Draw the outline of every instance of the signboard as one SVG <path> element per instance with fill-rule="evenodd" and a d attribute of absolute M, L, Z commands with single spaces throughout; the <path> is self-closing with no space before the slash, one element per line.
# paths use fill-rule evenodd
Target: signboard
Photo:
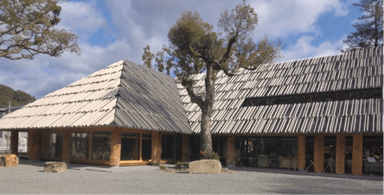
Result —
<path fill-rule="evenodd" d="M 376 161 L 374 157 L 367 157 L 368 162 L 373 163 L 377 162 Z"/>

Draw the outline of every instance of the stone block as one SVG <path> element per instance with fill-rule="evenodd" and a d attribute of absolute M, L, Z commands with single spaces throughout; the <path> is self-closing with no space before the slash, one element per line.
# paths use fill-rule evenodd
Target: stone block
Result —
<path fill-rule="evenodd" d="M 5 160 L 5 166 L 8 167 L 17 166 L 19 164 L 19 160 L 17 156 L 14 154 L 7 154 Z"/>
<path fill-rule="evenodd" d="M 66 162 L 46 162 L 44 165 L 44 172 L 49 172 L 54 173 L 65 172 L 67 170 L 67 166 Z"/>
<path fill-rule="evenodd" d="M 199 174 L 210 173 L 217 174 L 221 173 L 222 166 L 220 162 L 221 161 L 209 159 L 203 159 L 205 160 L 201 160 L 190 162 L 189 165 L 189 173 L 201 173 Z"/>

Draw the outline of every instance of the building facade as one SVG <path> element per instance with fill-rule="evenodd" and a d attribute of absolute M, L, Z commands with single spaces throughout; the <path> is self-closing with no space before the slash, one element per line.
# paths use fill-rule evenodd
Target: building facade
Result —
<path fill-rule="evenodd" d="M 255 70 L 239 69 L 235 76 L 228 77 L 223 72 L 219 72 L 215 81 L 215 98 L 211 122 L 211 130 L 213 134 L 213 148 L 221 157 L 221 161 L 225 164 L 265 167 L 309 169 L 315 172 L 332 171 L 330 172 L 360 174 L 373 172 L 382 174 L 383 155 L 383 47 L 347 52 L 340 55 L 261 65 Z M 54 160 L 118 166 L 194 160 L 199 158 L 199 139 L 201 112 L 198 106 L 190 102 L 188 94 L 182 85 L 170 77 L 128 61 L 120 61 L 109 66 L 46 96 L 0 119 L 0 130 L 11 131 L 11 148 L 16 148 L 18 132 L 28 132 L 28 159 Z M 204 93 L 204 73 L 194 76 L 195 84 L 194 89 L 197 94 Z"/>
<path fill-rule="evenodd" d="M 175 80 L 171 77 L 128 61 L 119 61 L 109 66 L 63 88 L 49 94 L 0 119 L 0 130 L 11 131 L 11 149 L 13 153 L 17 153 L 18 132 L 28 132 L 28 159 L 59 160 L 71 162 L 108 165 L 121 165 L 146 164 L 174 161 L 177 159 L 181 160 L 181 141 L 185 134 L 191 133 L 185 111 L 182 105 L 176 85 Z"/>
<path fill-rule="evenodd" d="M 336 169 L 336 173 L 346 173 L 359 174 L 373 172 L 382 173 L 383 167 L 383 129 L 382 125 L 383 109 L 383 47 L 348 52 L 339 55 L 262 65 L 255 70 L 240 69 L 235 76 L 230 77 L 221 72 L 216 76 L 215 85 L 215 99 L 211 121 L 211 130 L 213 134 L 213 147 L 227 164 L 234 164 L 238 159 L 242 164 L 261 167 L 274 167 L 308 169 L 312 169 L 316 172 L 331 171 L 331 167 Z M 188 115 L 191 129 L 195 134 L 200 132 L 201 111 L 196 104 L 191 103 L 187 92 L 182 85 L 178 84 L 182 100 Z M 204 83 L 205 73 L 195 76 L 195 93 L 204 93 Z M 373 163 L 368 162 L 369 157 L 376 158 Z M 194 145 L 198 145 L 198 138 L 194 138 Z"/>

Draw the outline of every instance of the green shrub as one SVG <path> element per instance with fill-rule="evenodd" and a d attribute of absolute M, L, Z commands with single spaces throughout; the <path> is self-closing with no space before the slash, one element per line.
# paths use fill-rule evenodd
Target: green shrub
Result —
<path fill-rule="evenodd" d="M 160 170 L 167 170 L 167 167 L 163 165 L 161 165 L 159 166 Z"/>
<path fill-rule="evenodd" d="M 220 160 L 220 157 L 217 153 L 213 152 L 209 154 L 208 154 L 203 158 L 205 159 L 209 159 Z"/>

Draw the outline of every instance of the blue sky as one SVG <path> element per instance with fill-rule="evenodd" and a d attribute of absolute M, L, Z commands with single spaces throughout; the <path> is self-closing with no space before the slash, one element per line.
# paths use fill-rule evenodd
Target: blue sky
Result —
<path fill-rule="evenodd" d="M 226 9 L 231 10 L 242 0 L 212 0 L 208 1 L 196 0 L 192 1 L 182 0 L 136 0 L 132 1 L 126 0 L 97 0 L 85 1 L 77 0 L 62 3 L 61 21 L 56 28 L 64 28 L 72 30 L 79 36 L 78 42 L 82 52 L 80 56 L 65 52 L 60 59 L 42 55 L 36 56 L 34 60 L 21 60 L 13 61 L 5 59 L 0 59 L 0 83 L 11 87 L 16 90 L 22 90 L 38 98 L 42 97 L 115 62 L 126 59 L 142 64 L 141 56 L 146 45 L 150 45 L 152 53 L 156 53 L 164 44 L 168 44 L 167 35 L 168 30 L 176 21 L 183 11 L 189 10 L 198 12 L 203 20 L 213 25 L 217 30 L 217 23 L 221 13 Z M 259 40 L 265 33 L 274 39 L 280 38 L 286 46 L 282 53 L 284 57 L 277 61 L 285 61 L 313 57 L 339 54 L 338 48 L 345 47 L 343 41 L 349 33 L 355 30 L 352 25 L 362 13 L 351 4 L 359 2 L 356 0 L 248 0 L 258 15 L 259 22 L 252 36 L 255 40 Z"/>

